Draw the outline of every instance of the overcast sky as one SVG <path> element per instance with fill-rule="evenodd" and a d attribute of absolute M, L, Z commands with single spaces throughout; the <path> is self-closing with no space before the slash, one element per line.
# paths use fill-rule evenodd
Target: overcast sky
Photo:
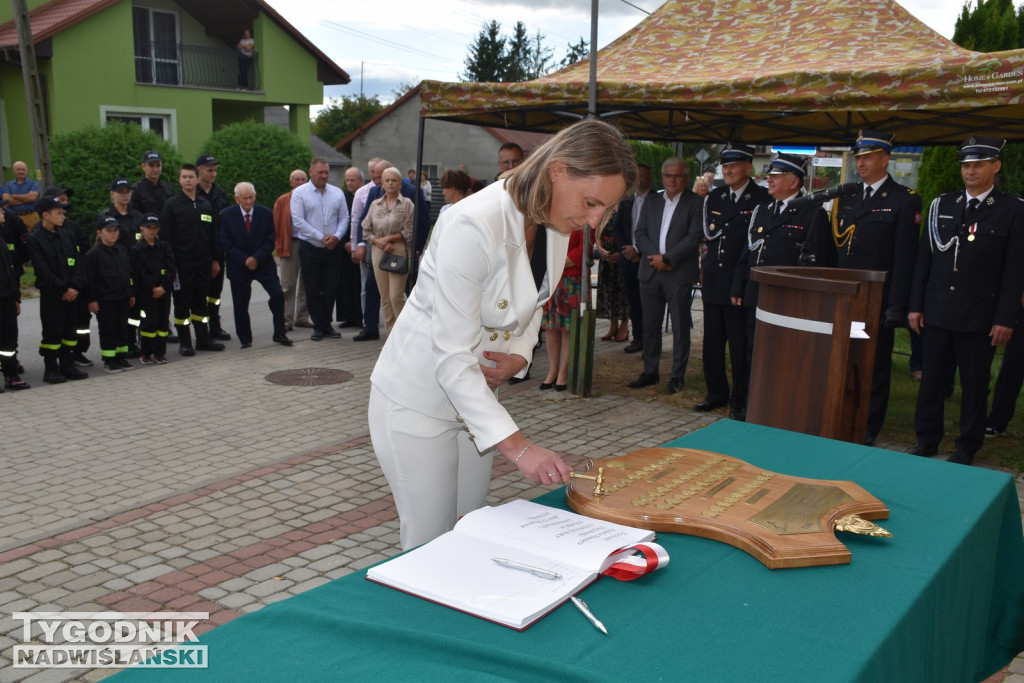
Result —
<path fill-rule="evenodd" d="M 539 31 L 545 36 L 545 44 L 553 48 L 555 63 L 564 56 L 566 46 L 590 35 L 590 0 L 388 0 L 384 2 L 343 0 L 267 0 L 279 12 L 351 76 L 351 84 L 326 88 L 325 99 L 347 95 L 376 95 L 386 104 L 394 99 L 392 91 L 402 83 L 415 84 L 423 80 L 458 81 L 468 49 L 486 22 L 497 20 L 506 34 L 522 19 L 531 35 Z M 598 47 L 603 47 L 644 19 L 648 14 L 662 4 L 657 0 L 600 0 Z M 950 39 L 964 0 L 901 0 L 900 4 L 935 31 Z"/>

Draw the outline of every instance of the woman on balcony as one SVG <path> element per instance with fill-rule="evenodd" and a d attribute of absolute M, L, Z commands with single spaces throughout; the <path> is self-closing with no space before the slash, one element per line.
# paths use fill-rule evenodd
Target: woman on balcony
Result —
<path fill-rule="evenodd" d="M 251 33 L 248 29 L 244 31 L 243 36 L 236 47 L 239 53 L 238 60 L 238 89 L 249 90 L 249 81 L 248 72 L 254 61 L 254 42 Z"/>

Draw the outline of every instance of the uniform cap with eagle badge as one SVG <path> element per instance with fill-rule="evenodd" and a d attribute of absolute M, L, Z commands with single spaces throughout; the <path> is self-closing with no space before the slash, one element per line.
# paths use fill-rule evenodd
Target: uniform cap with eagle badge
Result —
<path fill-rule="evenodd" d="M 783 153 L 777 153 L 770 161 L 765 170 L 768 175 L 776 175 L 786 173 L 794 173 L 801 181 L 805 177 L 808 158 L 803 156 Z"/>
<path fill-rule="evenodd" d="M 725 146 L 720 155 L 721 165 L 726 165 L 738 162 L 752 162 L 754 157 L 754 147 L 745 145 L 734 144 L 730 142 Z"/>
<path fill-rule="evenodd" d="M 873 153 L 879 151 L 891 152 L 894 145 L 895 135 L 881 131 L 875 130 L 861 130 L 853 149 L 854 156 L 861 156 Z"/>
<path fill-rule="evenodd" d="M 1006 143 L 1006 139 L 1001 139 L 979 135 L 972 135 L 961 144 L 958 151 L 960 163 L 999 160 L 1001 152 Z"/>

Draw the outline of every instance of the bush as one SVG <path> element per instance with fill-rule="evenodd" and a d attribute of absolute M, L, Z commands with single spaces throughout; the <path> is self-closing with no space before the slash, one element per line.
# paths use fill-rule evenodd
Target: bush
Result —
<path fill-rule="evenodd" d="M 55 184 L 75 190 L 68 213 L 87 230 L 92 230 L 97 213 L 110 206 L 109 186 L 112 180 L 123 177 L 133 182 L 142 176 L 141 159 L 146 150 L 156 150 L 164 158 L 163 179 L 175 185 L 177 168 L 183 160 L 177 150 L 155 133 L 143 130 L 136 124 L 112 123 L 105 126 L 92 126 L 53 136 L 49 142 Z"/>
<path fill-rule="evenodd" d="M 310 146 L 279 126 L 247 121 L 226 126 L 213 133 L 202 146 L 201 151 L 215 157 L 219 163 L 217 183 L 231 196 L 236 182 L 245 181 L 253 183 L 260 203 L 271 207 L 277 197 L 291 190 L 288 180 L 290 172 L 296 168 L 307 169 L 311 158 Z"/>

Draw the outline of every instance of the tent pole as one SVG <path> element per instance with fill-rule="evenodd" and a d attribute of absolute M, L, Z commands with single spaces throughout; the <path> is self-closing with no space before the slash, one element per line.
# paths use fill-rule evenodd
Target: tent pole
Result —
<path fill-rule="evenodd" d="M 591 230 L 587 227 L 584 231 L 581 271 L 581 303 L 579 316 L 573 316 L 570 322 L 570 365 L 568 375 L 568 382 L 574 394 L 586 397 L 592 395 L 592 379 L 594 359 L 594 340 L 596 321 L 591 305 L 592 294 L 591 287 Z M 597 33 L 599 0 L 591 0 L 591 15 L 588 118 L 597 118 Z"/>

